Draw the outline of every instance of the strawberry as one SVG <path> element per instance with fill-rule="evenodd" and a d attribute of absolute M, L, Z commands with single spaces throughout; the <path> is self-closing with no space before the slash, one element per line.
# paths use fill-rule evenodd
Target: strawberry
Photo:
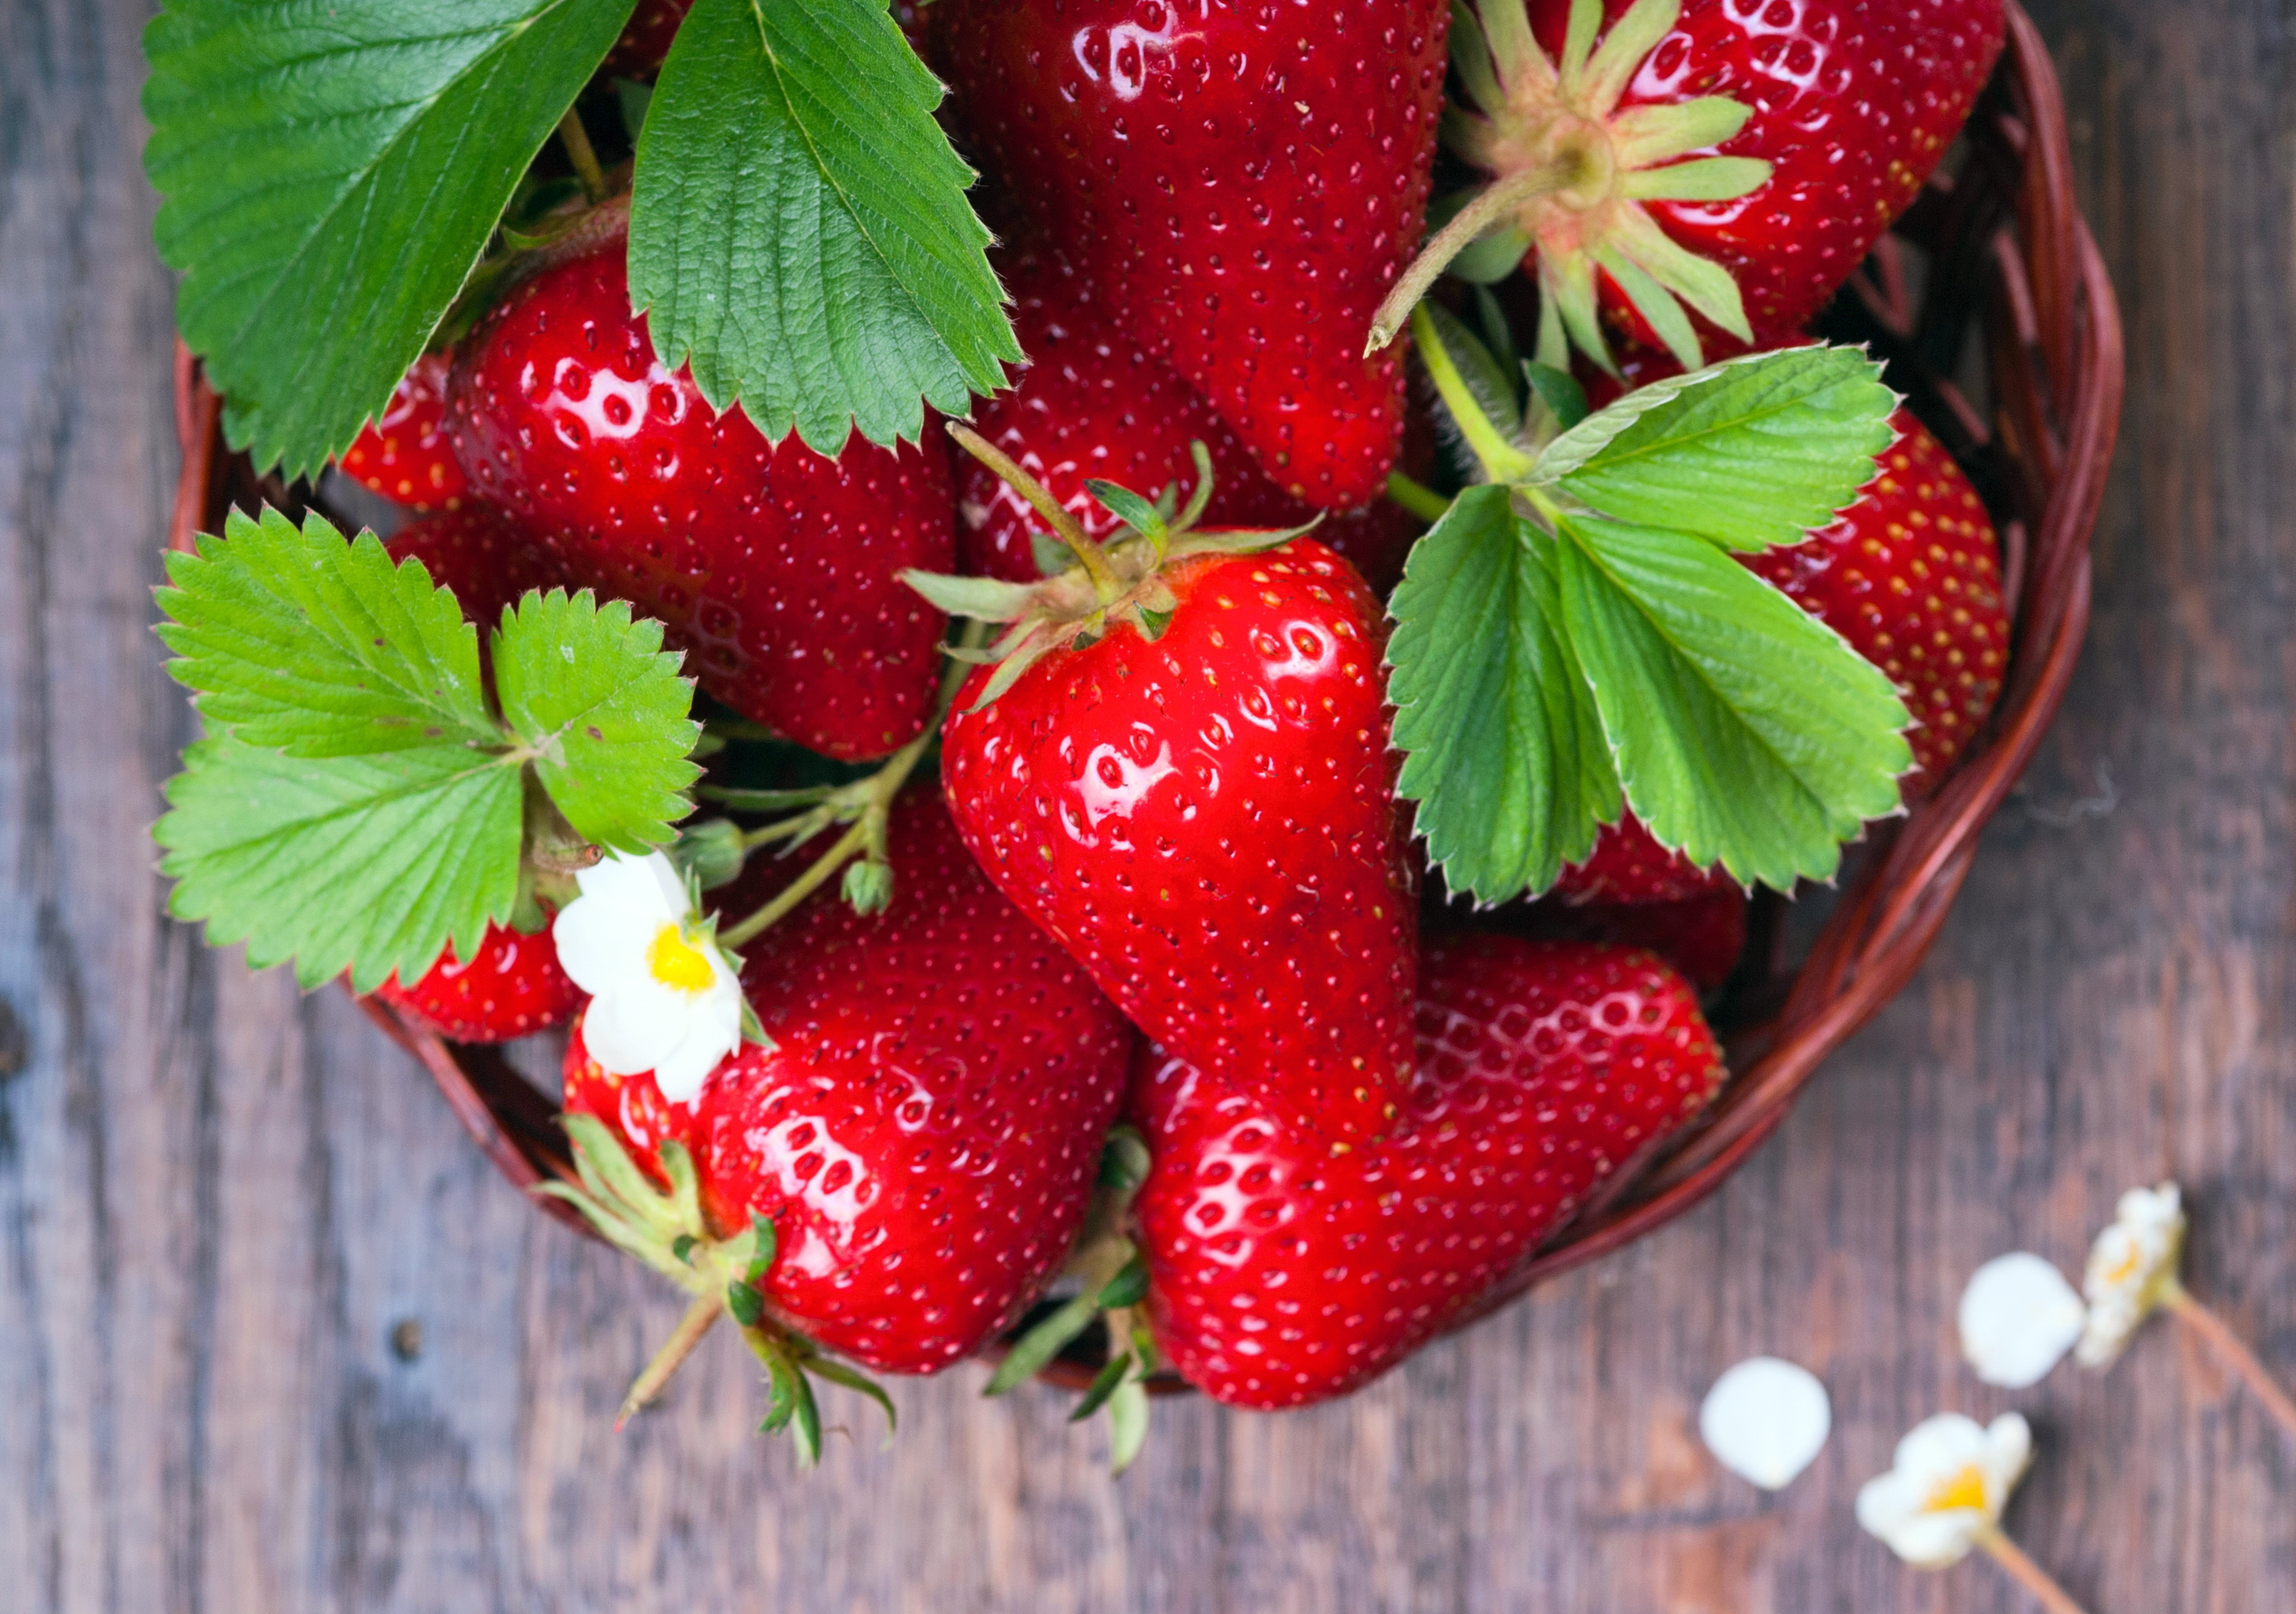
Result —
<path fill-rule="evenodd" d="M 1603 827 L 1587 858 L 1564 868 L 1554 888 L 1555 894 L 1570 903 L 1640 904 L 1673 901 L 1737 889 L 1729 876 L 1721 868 L 1702 869 L 1660 844 L 1629 810 L 1617 824 Z"/>
<path fill-rule="evenodd" d="M 660 618 L 709 693 L 796 741 L 845 760 L 885 755 L 921 732 L 934 694 L 942 619 L 894 579 L 903 566 L 946 567 L 954 556 L 952 501 L 944 443 L 888 451 L 857 438 L 832 461 L 793 438 L 770 444 L 737 409 L 714 414 L 685 369 L 672 375 L 655 356 L 644 317 L 630 313 L 621 240 L 545 267 L 495 307 L 465 344 L 449 381 L 449 431 L 475 486 L 549 545 L 567 576 Z"/>
<path fill-rule="evenodd" d="M 1549 901 L 1529 903 L 1502 922 L 1508 930 L 1538 939 L 1586 941 L 1644 948 L 1660 955 L 1703 992 L 1724 987 L 1735 971 L 1748 939 L 1749 905 L 1745 894 L 1732 888 L 1680 899 L 1628 903 L 1587 902 L 1578 905 Z"/>
<path fill-rule="evenodd" d="M 526 936 L 504 925 L 490 924 L 472 962 L 462 963 L 451 946 L 432 968 L 410 987 L 391 976 L 373 995 L 410 1019 L 449 1040 L 466 1043 L 497 1044 L 549 1028 L 567 1020 L 579 1006 L 583 995 L 559 965 L 554 943 L 546 930 Z"/>
<path fill-rule="evenodd" d="M 1348 0 L 1335 7 L 1243 5 L 1212 0 L 938 0 L 927 11 L 931 56 L 952 86 L 956 113 L 1037 242 L 1067 249 L 1142 344 L 1168 361 L 1227 420 L 1277 485 L 1315 506 L 1346 510 L 1376 499 L 1397 453 L 1403 412 L 1402 372 L 1391 355 L 1367 361 L 1361 351 L 1369 316 L 1420 238 L 1442 86 L 1447 8 L 1440 0 Z"/>
<path fill-rule="evenodd" d="M 479 626 L 483 646 L 487 629 L 499 623 L 504 611 L 531 589 L 548 589 L 563 582 L 545 551 L 505 515 L 492 507 L 477 504 L 416 520 L 386 540 L 386 548 L 395 561 L 421 560 L 434 583 L 452 589 L 467 619 Z"/>
<path fill-rule="evenodd" d="M 1969 113 L 2004 44 L 2002 0 L 1478 0 L 1454 36 L 1454 55 L 1466 95 L 1445 126 L 1447 143 L 1494 182 L 1464 205 L 1408 276 L 1380 322 L 1390 332 L 1440 264 L 1475 240 L 1483 277 L 1502 271 L 1508 257 L 1535 252 L 1548 322 L 1541 354 L 1559 365 L 1564 339 L 1607 364 L 1596 307 L 1640 342 L 1667 347 L 1692 368 L 1716 351 L 1766 345 L 1800 328 L 1824 304 L 1918 192 Z"/>
<path fill-rule="evenodd" d="M 418 513 L 459 509 L 468 491 L 468 481 L 442 429 L 448 359 L 441 353 L 420 357 L 398 384 L 381 418 L 368 424 L 340 457 L 339 468 L 358 484 Z"/>
<path fill-rule="evenodd" d="M 669 1141 L 691 1146 L 693 1116 L 691 1110 L 666 1100 L 650 1073 L 628 1077 L 607 1071 L 587 1053 L 579 1016 L 570 1028 L 562 1061 L 562 1109 L 566 1114 L 592 1116 L 604 1124 L 642 1171 L 658 1186 L 668 1185 L 658 1159 L 661 1146 Z"/>
<path fill-rule="evenodd" d="M 972 675 L 944 730 L 943 773 L 951 808 L 967 844 L 1000 889 L 1083 963 L 1096 983 L 1152 1036 L 1292 1104 L 1339 1140 L 1377 1134 L 1409 1073 L 1415 897 L 1387 736 L 1381 607 L 1346 562 L 1308 538 L 1259 554 L 1220 553 L 1220 536 L 1181 532 L 1160 563 L 1145 537 L 1123 540 L 1104 553 L 1076 534 L 1091 561 L 1027 591 L 1007 584 L 958 585 L 1023 597 L 1011 632 L 1012 658 Z"/>
<path fill-rule="evenodd" d="M 1478 935 L 1431 944 L 1420 964 L 1418 1078 L 1392 1135 L 1368 1147 L 1339 1155 L 1229 1076 L 1151 1049 L 1137 1063 L 1129 1109 L 1146 1135 L 1153 1164 L 1135 1206 L 1150 1274 L 1149 1307 L 1159 1348 L 1189 1381 L 1223 1404 L 1258 1408 L 1295 1406 L 1349 1392 L 1393 1366 L 1534 1252 L 1604 1181 L 1701 1111 L 1724 1077 L 1721 1055 L 1687 983 L 1648 952 Z"/>
<path fill-rule="evenodd" d="M 814 1342 L 884 1372 L 933 1372 L 981 1348 L 1037 1292 L 1077 1235 L 1104 1136 L 1120 1102 L 1133 1036 L 1081 971 L 990 887 L 966 853 L 934 793 L 911 791 L 892 812 L 888 852 L 900 881 L 890 909 L 863 918 L 833 893 L 818 893 L 750 946 L 743 982 L 770 1044 L 749 1044 L 717 1069 L 684 1126 L 647 1076 L 584 1086 L 579 1100 L 632 1145 L 674 1137 L 692 1149 L 709 1230 L 725 1238 L 762 1217 L 775 1227 L 777 1256 L 758 1287 L 773 1311 Z M 724 893 L 730 912 L 771 889 L 748 879 Z"/>

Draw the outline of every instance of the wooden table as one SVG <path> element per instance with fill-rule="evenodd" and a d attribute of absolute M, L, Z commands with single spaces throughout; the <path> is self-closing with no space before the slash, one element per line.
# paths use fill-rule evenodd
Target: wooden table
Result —
<path fill-rule="evenodd" d="M 2296 1375 L 2296 889 L 2291 864 L 2296 612 L 2295 11 L 2228 0 L 2042 4 L 2065 74 L 2084 199 L 2126 302 L 2133 373 L 2121 463 L 2098 541 L 2097 613 L 2078 687 L 2019 798 L 1996 823 L 1944 940 L 1915 986 L 1838 1060 L 1777 1139 L 1702 1212 L 1472 1331 L 1342 1405 L 1275 1418 L 1167 1404 L 1138 1470 L 1115 1483 L 1048 1391 L 986 1405 L 973 1368 L 895 1390 L 905 1427 L 889 1452 L 859 1407 L 814 1478 L 750 1431 L 762 1397 L 737 1341 L 713 1340 L 655 1414 L 613 1436 L 614 1400 L 679 1302 L 634 1265 L 545 1223 L 480 1159 L 419 1071 L 332 991 L 304 997 L 167 921 L 145 830 L 191 721 L 148 628 L 175 455 L 167 390 L 170 283 L 152 256 L 137 105 L 144 0 L 5 0 L 0 23 L 0 1611 L 254 1614 L 627 1610 L 1461 1610 L 1614 1614 L 2023 1608 L 1981 1562 L 1934 1577 L 1902 1568 L 1851 1522 L 1849 1497 L 1908 1424 L 1937 1409 L 2027 1411 L 2040 1448 L 2010 1528 L 2096 1614 L 2285 1610 L 2296 1605 L 2296 1445 L 2165 1324 L 2106 1377 L 2065 1370 L 2023 1395 L 1984 1390 L 1956 1361 L 1951 1313 L 1978 1261 L 2023 1246 L 2073 1266 L 2121 1187 L 2175 1174 L 2197 1208 L 2188 1276 L 2284 1374 Z M 1811 1473 L 1773 1500 L 1717 1471 L 1693 1434 L 1695 1403 L 1721 1368 L 1762 1350 L 1807 1362 L 1832 1389 L 1837 1433 Z"/>

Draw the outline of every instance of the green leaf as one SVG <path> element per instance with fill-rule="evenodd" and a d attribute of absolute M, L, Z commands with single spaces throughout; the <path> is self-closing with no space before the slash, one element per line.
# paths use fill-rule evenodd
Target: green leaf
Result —
<path fill-rule="evenodd" d="M 282 512 L 266 507 L 259 523 L 234 510 L 222 539 L 201 536 L 197 554 L 172 553 L 166 558 L 173 586 L 158 590 L 157 602 L 171 620 L 158 627 L 160 636 L 177 655 L 168 672 L 195 692 L 201 714 L 250 744 L 306 758 L 364 754 L 446 743 L 500 743 L 504 737 L 487 709 L 475 635 L 450 593 L 435 587 L 419 561 L 396 565 L 371 532 L 350 543 L 319 515 L 311 514 L 299 532 Z"/>
<path fill-rule="evenodd" d="M 1431 301 L 1422 305 L 1439 332 L 1443 347 L 1482 414 L 1503 437 L 1513 439 L 1521 429 L 1522 414 L 1519 393 L 1509 369 L 1497 359 L 1476 332 L 1439 304 Z"/>
<path fill-rule="evenodd" d="M 991 392 L 1004 383 L 1000 362 L 1021 357 L 984 252 L 989 237 L 963 194 L 972 177 L 931 117 L 943 89 L 913 54 L 882 0 L 698 0 L 679 30 L 650 104 L 638 152 L 629 240 L 629 278 L 635 307 L 649 310 L 654 345 L 666 365 L 690 363 L 698 388 L 718 408 L 738 399 L 754 424 L 776 441 L 792 427 L 819 453 L 839 454 L 853 428 L 881 445 L 921 436 L 923 400 L 953 415 L 968 412 L 968 391 Z"/>
<path fill-rule="evenodd" d="M 227 438 L 290 478 L 314 473 L 380 411 L 464 282 L 530 160 L 610 47 L 632 10 L 631 0 L 173 0 L 145 30 L 146 175 L 164 199 L 153 227 L 160 258 L 184 274 L 176 304 L 179 327 L 225 399 Z"/>
<path fill-rule="evenodd" d="M 1488 485 L 1468 488 L 1414 547 L 1390 605 L 1395 626 L 1388 650 L 1395 742 L 1406 752 L 1398 789 L 1419 804 L 1415 823 L 1452 889 L 1491 903 L 1552 885 L 1563 864 L 1586 856 L 1600 823 L 1619 817 L 1620 794 L 1595 706 L 1569 642 L 1560 635 L 1561 610 L 1552 540 L 1514 515 L 1507 488 Z"/>
<path fill-rule="evenodd" d="M 1840 843 L 1898 805 L 1898 778 L 1913 760 L 1902 731 L 1911 720 L 1890 681 L 1833 632 L 1721 551 L 1693 537 L 1584 517 L 1563 516 L 1556 549 L 1564 627 L 1591 684 L 1628 803 L 1660 841 L 1704 866 L 1719 862 L 1738 881 L 1789 889 L 1798 878 L 1830 879 L 1839 864 Z"/>
<path fill-rule="evenodd" d="M 1888 421 L 1898 399 L 1879 380 L 1879 368 L 1857 348 L 1808 347 L 1735 359 L 1631 392 L 1556 439 L 1542 455 L 1529 479 L 1534 487 L 1554 488 L 1620 521 L 1694 534 L 1734 550 L 1752 551 L 1799 542 L 1853 503 L 1894 436 Z"/>
<path fill-rule="evenodd" d="M 662 651 L 662 625 L 650 619 L 633 619 L 628 603 L 613 600 L 601 607 L 587 589 L 575 594 L 529 593 L 493 641 L 493 668 L 504 720 L 529 752 L 544 789 L 578 835 L 602 847 L 636 853 L 674 840 L 673 823 L 692 810 L 685 791 L 701 773 L 687 757 L 701 730 L 690 718 L 693 683 L 677 676 L 680 656 Z"/>
<path fill-rule="evenodd" d="M 986 1397 L 1004 1395 L 1044 1369 L 1101 1314 L 1097 1296 L 1088 1291 L 1070 1299 L 1034 1325 L 1012 1346 L 982 1392 Z"/>
<path fill-rule="evenodd" d="M 164 873 L 176 880 L 168 911 L 178 919 L 206 922 L 211 945 L 247 941 L 249 964 L 259 970 L 292 957 L 299 984 L 312 988 L 350 967 L 355 990 L 368 992 L 393 973 L 410 982 L 427 971 L 451 937 L 461 957 L 474 956 L 488 922 L 507 918 L 517 896 L 521 824 L 521 775 L 504 757 L 456 746 L 299 759 L 226 736 L 195 742 L 166 791 L 171 808 L 155 828 Z"/>
<path fill-rule="evenodd" d="M 1121 1474 L 1133 1463 L 1144 1446 L 1150 1421 L 1150 1401 L 1144 1386 L 1136 1379 L 1128 1379 L 1115 1389 L 1108 1403 L 1111 1446 L 1110 1466 L 1112 1474 Z"/>

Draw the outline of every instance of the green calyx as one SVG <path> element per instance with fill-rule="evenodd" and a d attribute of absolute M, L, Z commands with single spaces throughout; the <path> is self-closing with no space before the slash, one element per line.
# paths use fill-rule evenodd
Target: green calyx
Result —
<path fill-rule="evenodd" d="M 570 1203 L 604 1239 L 676 1284 L 694 1299 L 673 1335 L 634 1381 L 619 1410 L 617 1430 L 652 1399 L 722 1315 L 730 1315 L 767 1373 L 771 1401 L 760 1432 L 790 1432 L 802 1467 L 818 1462 L 822 1426 L 810 1381 L 816 1376 L 869 1396 L 893 1421 L 894 1409 L 882 1388 L 856 1369 L 824 1356 L 816 1345 L 772 1318 L 763 1286 L 778 1251 L 775 1227 L 761 1216 L 731 1238 L 714 1238 L 701 1208 L 696 1175 L 689 1151 L 675 1140 L 663 1143 L 656 1157 L 668 1186 L 652 1183 L 611 1130 L 594 1117 L 570 1113 L 561 1119 L 572 1143 L 579 1184 L 547 1182 L 534 1191 Z"/>
<path fill-rule="evenodd" d="M 1200 530 L 1196 528 L 1213 490 L 1209 452 L 1200 441 L 1191 445 L 1197 481 L 1184 504 L 1175 482 L 1152 501 L 1117 484 L 1096 480 L 1086 484 L 1093 498 L 1123 524 L 1105 542 L 1095 542 L 1053 495 L 1010 457 L 960 422 L 949 422 L 950 436 L 1019 493 L 1054 530 L 1070 563 L 1036 584 L 904 570 L 900 579 L 948 615 L 1010 625 L 1003 637 L 982 651 L 959 648 L 951 654 L 997 669 L 971 709 L 979 710 L 1002 695 L 1034 664 L 1053 651 L 1086 647 L 1122 627 L 1152 642 L 1160 637 L 1178 603 L 1164 575 L 1183 560 L 1207 554 L 1241 555 L 1273 549 L 1310 531 L 1323 518 L 1284 530 Z"/>
<path fill-rule="evenodd" d="M 1619 102 L 1639 65 L 1676 25 L 1682 0 L 1639 0 L 1603 34 L 1601 0 L 1573 0 L 1562 59 L 1550 59 L 1533 37 L 1522 0 L 1455 0 L 1450 49 L 1468 103 L 1447 109 L 1441 131 L 1447 146 L 1494 177 L 1490 185 L 1438 205 L 1448 217 L 1375 315 L 1368 348 L 1385 347 L 1445 267 L 1475 281 L 1498 280 L 1535 252 L 1543 304 L 1538 359 L 1562 370 L 1574 346 L 1606 371 L 1615 371 L 1597 316 L 1596 269 L 1603 270 L 1686 369 L 1705 362 L 1690 311 L 1742 340 L 1752 340 L 1740 292 L 1726 269 L 1679 246 L 1664 233 L 1644 204 L 1659 201 L 1722 201 L 1749 194 L 1769 180 L 1773 165 L 1759 160 L 1702 154 L 1734 137 L 1751 115 L 1743 103 L 1721 96 L 1620 110 Z"/>
<path fill-rule="evenodd" d="M 1070 1415 L 1075 1423 L 1105 1409 L 1110 1420 L 1111 1472 L 1122 1473 L 1138 1455 L 1147 1436 L 1149 1403 L 1146 1382 L 1160 1363 L 1144 1314 L 1149 1277 L 1144 1257 L 1126 1230 L 1130 1204 L 1147 1175 L 1150 1160 L 1145 1141 L 1131 1126 L 1119 1126 L 1109 1135 L 1087 1219 L 1065 1271 L 1078 1284 L 1078 1291 L 1015 1340 L 983 1391 L 988 1397 L 1004 1395 L 1042 1371 L 1096 1322 L 1106 1331 L 1104 1364 Z"/>

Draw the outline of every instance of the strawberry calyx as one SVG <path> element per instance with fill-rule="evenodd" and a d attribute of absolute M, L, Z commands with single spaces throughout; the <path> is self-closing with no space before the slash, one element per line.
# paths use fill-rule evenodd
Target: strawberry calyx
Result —
<path fill-rule="evenodd" d="M 1562 369 L 1574 346 L 1607 373 L 1617 373 L 1598 320 L 1596 272 L 1599 268 L 1687 370 L 1705 364 L 1691 311 L 1743 342 L 1753 340 L 1740 291 L 1729 271 L 1669 239 L 1644 204 L 1657 201 L 1725 201 L 1745 196 L 1767 182 L 1775 166 L 1763 160 L 1711 154 L 1744 127 L 1752 109 L 1728 96 L 1705 96 L 1669 105 L 1618 105 L 1641 63 L 1676 25 L 1682 0 L 1637 0 L 1604 34 L 1602 0 L 1573 0 L 1561 60 L 1550 58 L 1534 37 L 1523 0 L 1477 0 L 1455 8 L 1450 50 L 1469 104 L 1447 108 L 1441 131 L 1447 147 L 1494 178 L 1487 187 L 1437 203 L 1451 216 L 1389 293 L 1372 324 L 1367 353 L 1388 345 L 1436 277 L 1447 267 L 1477 281 L 1500 279 L 1535 251 L 1542 298 L 1538 361 Z"/>
<path fill-rule="evenodd" d="M 634 1381 L 617 1415 L 617 1430 L 655 1397 L 722 1315 L 729 1315 L 767 1372 L 771 1401 L 760 1433 L 791 1432 L 801 1467 L 813 1467 L 819 1460 L 821 1424 L 810 1380 L 817 1376 L 868 1396 L 882 1408 L 890 1425 L 895 1410 L 882 1388 L 857 1369 L 824 1355 L 817 1345 L 772 1317 L 763 1284 L 778 1251 L 773 1222 L 754 1214 L 749 1226 L 727 1238 L 714 1236 L 701 1208 L 697 1176 L 690 1152 L 676 1139 L 663 1142 L 656 1157 L 667 1187 L 656 1186 L 608 1127 L 593 1116 L 570 1112 L 561 1118 L 571 1142 L 580 1184 L 550 1181 L 534 1190 L 571 1204 L 605 1240 L 674 1282 L 694 1299 L 671 1337 Z"/>
<path fill-rule="evenodd" d="M 1190 444 L 1197 480 L 1184 505 L 1173 482 L 1152 501 L 1119 484 L 1095 479 L 1085 484 L 1094 499 L 1122 524 L 1104 541 L 1095 542 L 1046 487 L 1006 455 L 961 422 L 950 422 L 949 434 L 1029 504 L 1053 529 L 1072 562 L 1034 585 L 905 569 L 899 578 L 948 615 L 1008 626 L 1005 634 L 985 650 L 954 648 L 952 656 L 996 669 L 970 709 L 980 710 L 1003 694 L 1036 662 L 1054 650 L 1086 648 L 1120 627 L 1129 627 L 1151 643 L 1160 638 L 1179 602 L 1165 576 L 1183 561 L 1209 554 L 1243 555 L 1275 548 L 1312 530 L 1324 517 L 1285 529 L 1197 530 L 1196 526 L 1212 495 L 1210 452 L 1201 440 Z"/>
<path fill-rule="evenodd" d="M 1105 1408 L 1111 1421 L 1111 1471 L 1121 1474 L 1138 1454 L 1147 1432 L 1147 1380 L 1161 1364 L 1144 1309 L 1148 1285 L 1147 1259 L 1130 1232 L 1132 1202 L 1146 1178 L 1151 1161 L 1146 1142 L 1136 1127 L 1119 1124 L 1109 1135 L 1086 1222 L 1062 1274 L 1078 1287 L 1074 1294 L 1016 1338 L 982 1393 L 1000 1397 L 1044 1370 L 1067 1346 L 1099 1321 L 1106 1332 L 1105 1363 L 1069 1416 L 1076 1423 Z"/>

